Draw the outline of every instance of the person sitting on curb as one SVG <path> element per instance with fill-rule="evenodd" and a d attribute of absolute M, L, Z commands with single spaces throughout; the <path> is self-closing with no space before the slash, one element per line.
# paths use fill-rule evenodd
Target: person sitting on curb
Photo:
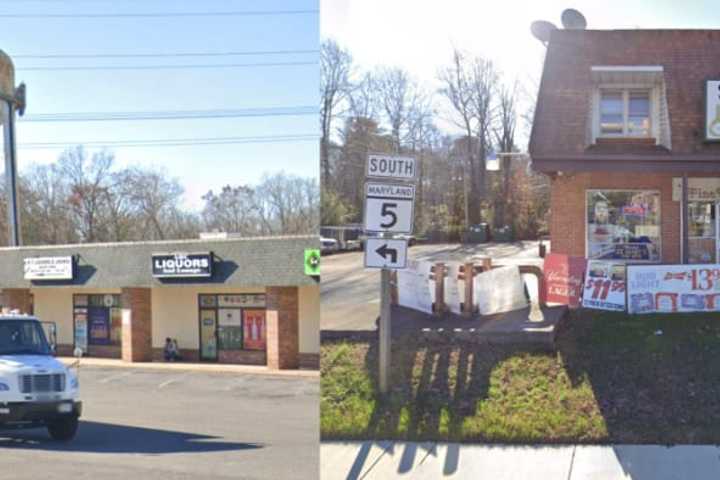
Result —
<path fill-rule="evenodd" d="M 168 337 L 166 339 L 164 350 L 164 357 L 165 361 L 179 361 L 180 357 L 176 341 Z"/>

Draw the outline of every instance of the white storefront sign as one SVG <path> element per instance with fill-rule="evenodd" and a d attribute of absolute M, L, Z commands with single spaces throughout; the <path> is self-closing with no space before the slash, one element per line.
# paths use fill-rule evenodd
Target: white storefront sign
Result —
<path fill-rule="evenodd" d="M 616 311 L 625 311 L 626 305 L 626 277 L 624 264 L 604 261 L 590 260 L 587 267 L 587 272 L 585 280 L 582 301 L 582 306 L 587 308 Z"/>
<path fill-rule="evenodd" d="M 688 201 L 720 201 L 720 177 L 710 177 L 702 178 L 690 177 L 688 180 Z M 682 178 L 678 177 L 673 177 L 673 183 L 672 200 L 678 202 L 682 200 Z"/>
<path fill-rule="evenodd" d="M 72 256 L 60 256 L 58 257 L 36 257 L 24 259 L 24 278 L 27 280 L 69 280 L 73 279 L 73 260 Z"/>
<path fill-rule="evenodd" d="M 523 281 L 518 266 L 507 266 L 492 269 L 474 276 L 473 293 L 475 303 L 481 315 L 491 315 L 521 309 L 529 306 L 525 294 Z"/>
<path fill-rule="evenodd" d="M 423 261 L 414 261 L 409 264 L 408 268 L 397 272 L 398 305 L 420 311 L 430 314 L 434 313 L 432 307 L 434 299 L 434 283 L 430 279 L 432 263 Z"/>
<path fill-rule="evenodd" d="M 706 103 L 706 113 L 705 136 L 706 140 L 720 140 L 720 80 L 708 80 L 706 83 L 705 99 Z"/>
<path fill-rule="evenodd" d="M 631 265 L 627 266 L 628 308 L 629 313 L 648 313 L 659 312 L 663 313 L 680 312 L 720 311 L 720 265 L 714 264 L 699 265 Z"/>

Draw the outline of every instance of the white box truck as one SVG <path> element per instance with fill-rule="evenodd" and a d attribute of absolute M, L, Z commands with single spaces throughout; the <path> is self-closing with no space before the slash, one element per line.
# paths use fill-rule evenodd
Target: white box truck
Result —
<path fill-rule="evenodd" d="M 82 404 L 79 400 L 79 382 L 77 372 L 67 367 L 54 357 L 54 339 L 49 342 L 41 321 L 36 317 L 16 314 L 4 315 L 0 316 L 0 430 L 46 427 L 51 437 L 56 440 L 67 441 L 75 436 L 82 411 Z"/>

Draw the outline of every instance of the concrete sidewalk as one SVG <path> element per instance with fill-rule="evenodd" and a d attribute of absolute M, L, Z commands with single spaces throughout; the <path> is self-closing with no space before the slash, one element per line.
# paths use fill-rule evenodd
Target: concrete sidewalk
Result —
<path fill-rule="evenodd" d="M 530 479 L 559 480 L 688 480 L 720 478 L 720 447 L 708 445 L 687 445 L 670 447 L 653 445 L 571 446 L 547 446 L 487 445 L 447 443 L 379 442 L 322 442 L 320 457 L 321 480 L 349 479 L 390 479 L 394 478 L 431 479 L 443 478 L 466 479 L 518 480 Z"/>
<path fill-rule="evenodd" d="M 119 359 L 91 358 L 83 358 L 79 361 L 81 366 L 108 367 L 139 369 L 169 370 L 176 371 L 193 371 L 197 372 L 250 374 L 276 376 L 319 378 L 319 370 L 275 370 L 262 366 L 204 363 L 176 362 L 125 362 Z M 56 357 L 62 362 L 67 365 L 75 364 L 77 358 L 71 357 Z"/>

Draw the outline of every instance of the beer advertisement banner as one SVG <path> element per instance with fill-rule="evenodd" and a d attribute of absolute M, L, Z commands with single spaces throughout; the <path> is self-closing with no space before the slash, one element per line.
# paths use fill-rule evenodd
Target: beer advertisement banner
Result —
<path fill-rule="evenodd" d="M 577 308 L 580 306 L 583 287 L 583 278 L 587 263 L 587 260 L 583 257 L 577 257 L 560 254 L 550 253 L 545 257 L 543 269 L 544 274 L 545 286 L 546 302 L 567 305 L 571 308 Z"/>
<path fill-rule="evenodd" d="M 629 313 L 655 313 L 720 311 L 720 266 L 712 264 L 703 265 L 635 265 L 627 267 L 628 297 Z"/>
<path fill-rule="evenodd" d="M 626 269 L 625 264 L 604 261 L 590 260 L 588 263 L 582 299 L 582 306 L 586 308 L 615 311 L 625 311 L 626 307 Z"/>

